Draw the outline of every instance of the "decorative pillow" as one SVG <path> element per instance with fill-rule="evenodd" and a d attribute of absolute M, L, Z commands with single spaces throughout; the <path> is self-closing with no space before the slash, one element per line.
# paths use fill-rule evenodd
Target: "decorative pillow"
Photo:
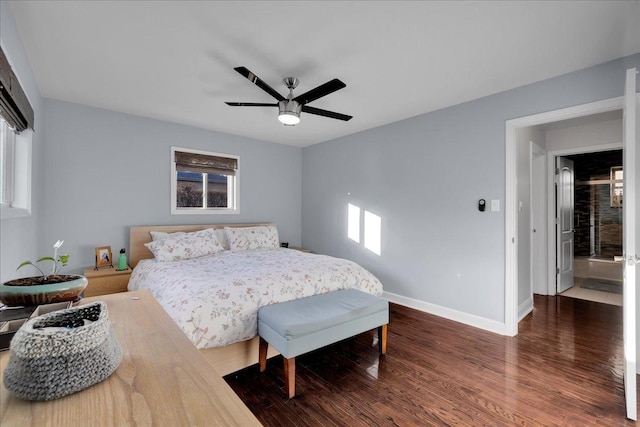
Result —
<path fill-rule="evenodd" d="M 226 227 L 224 228 L 229 247 L 231 251 L 238 251 L 263 248 L 277 248 L 279 245 L 278 229 L 274 226 L 259 226 L 257 227 L 246 227 L 232 228 Z"/>
<path fill-rule="evenodd" d="M 213 229 L 205 229 L 205 230 L 168 237 L 161 240 L 156 240 L 144 245 L 153 253 L 156 260 L 160 262 L 175 261 L 195 258 L 220 252 L 224 249 L 216 237 Z"/>
<path fill-rule="evenodd" d="M 152 241 L 161 240 L 171 237 L 174 237 L 186 234 L 185 232 L 175 232 L 171 233 L 156 231 L 150 231 L 150 236 L 151 234 Z"/>

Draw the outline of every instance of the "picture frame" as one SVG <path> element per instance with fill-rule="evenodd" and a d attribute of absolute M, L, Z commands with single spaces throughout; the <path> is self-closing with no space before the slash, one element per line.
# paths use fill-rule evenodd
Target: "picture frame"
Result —
<path fill-rule="evenodd" d="M 100 247 L 95 247 L 95 268 L 96 270 L 100 268 L 107 267 L 113 268 L 113 261 L 111 247 L 109 246 L 104 246 Z"/>

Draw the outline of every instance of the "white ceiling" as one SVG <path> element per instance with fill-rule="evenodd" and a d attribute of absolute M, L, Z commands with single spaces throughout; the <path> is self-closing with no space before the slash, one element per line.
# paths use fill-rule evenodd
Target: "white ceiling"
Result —
<path fill-rule="evenodd" d="M 362 1 L 347 2 L 327 1 L 217 1 L 11 1 L 12 9 L 42 96 L 295 146 L 306 146 L 339 137 L 640 52 L 640 1 L 591 1 L 438 2 Z M 295 94 L 302 93 L 335 77 L 348 86 L 309 105 L 355 116 L 347 122 L 305 114 L 299 126 L 285 127 L 277 121 L 277 108 L 229 107 L 223 101 L 271 102 L 275 100 L 232 69 L 244 65 L 282 94 L 288 94 L 281 80 L 288 75 L 301 79 Z"/>

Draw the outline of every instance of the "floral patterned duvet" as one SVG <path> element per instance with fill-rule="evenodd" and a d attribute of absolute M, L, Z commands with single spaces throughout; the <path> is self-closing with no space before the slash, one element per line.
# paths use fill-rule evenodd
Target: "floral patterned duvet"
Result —
<path fill-rule="evenodd" d="M 276 248 L 241 251 L 227 251 L 194 259 L 171 262 L 158 262 L 153 259 L 140 261 L 133 271 L 128 287 L 130 291 L 148 288 L 170 316 L 198 348 L 219 347 L 250 339 L 257 335 L 257 312 L 261 306 L 347 288 L 354 288 L 377 295 L 382 295 L 382 285 L 377 278 L 354 262 L 322 255 L 303 253 L 297 250 Z"/>

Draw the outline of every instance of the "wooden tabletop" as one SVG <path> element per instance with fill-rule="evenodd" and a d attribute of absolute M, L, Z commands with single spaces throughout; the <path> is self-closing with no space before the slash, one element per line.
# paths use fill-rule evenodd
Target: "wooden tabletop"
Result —
<path fill-rule="evenodd" d="M 18 426 L 123 426 L 128 425 L 151 426 L 260 426 L 259 422 L 215 370 L 169 317 L 147 290 L 108 295 L 84 299 L 82 304 L 100 300 L 107 302 L 110 319 L 123 352 L 123 360 L 114 374 L 101 383 L 77 393 L 50 402 L 31 402 L 13 397 L 2 384 L 0 390 L 0 423 L 1 427 Z M 3 373 L 9 358 L 9 351 L 4 351 L 0 357 L 0 369 Z"/>

